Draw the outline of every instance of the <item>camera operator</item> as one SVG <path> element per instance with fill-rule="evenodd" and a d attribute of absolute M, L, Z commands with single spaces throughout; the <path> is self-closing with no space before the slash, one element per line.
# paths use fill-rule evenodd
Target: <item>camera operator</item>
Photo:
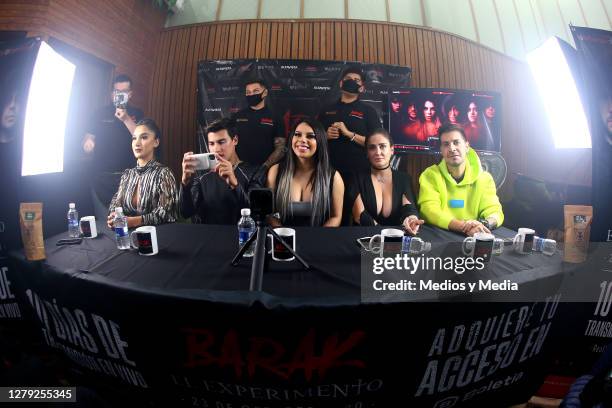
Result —
<path fill-rule="evenodd" d="M 194 152 L 188 152 L 184 154 L 182 165 L 182 176 L 179 201 L 181 215 L 186 218 L 191 216 L 194 223 L 217 224 L 236 224 L 240 217 L 240 209 L 249 207 L 248 193 L 251 189 L 262 187 L 262 182 L 265 175 L 260 167 L 241 161 L 236 152 L 238 137 L 235 133 L 233 121 L 227 118 L 223 118 L 210 124 L 206 130 L 206 136 L 209 152 L 214 154 L 218 163 L 204 174 L 194 178 L 197 159 L 193 157 Z"/>
<path fill-rule="evenodd" d="M 142 110 L 129 104 L 132 94 L 132 80 L 126 75 L 117 75 L 113 81 L 113 89 L 112 93 L 113 103 L 95 111 L 89 123 L 87 132 L 83 140 L 82 147 L 85 153 L 92 156 L 94 169 L 101 172 L 121 172 L 127 168 L 134 167 L 134 158 L 131 152 L 132 135 L 136 127 L 136 123 L 144 117 Z"/>

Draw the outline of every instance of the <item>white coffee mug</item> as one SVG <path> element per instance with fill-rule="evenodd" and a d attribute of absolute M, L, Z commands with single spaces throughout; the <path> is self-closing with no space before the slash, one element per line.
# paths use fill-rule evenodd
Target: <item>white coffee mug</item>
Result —
<path fill-rule="evenodd" d="M 533 243 L 535 235 L 535 230 L 528 228 L 519 228 L 517 234 L 513 240 L 513 245 L 516 252 L 522 254 L 527 254 L 533 252 Z"/>
<path fill-rule="evenodd" d="M 271 252 L 273 260 L 278 261 L 285 262 L 292 261 L 296 258 L 283 246 L 283 244 L 277 240 L 270 234 L 268 234 L 271 244 L 271 248 L 269 252 Z M 292 249 L 294 252 L 296 249 L 296 233 L 295 229 L 282 227 L 280 228 L 275 228 L 274 232 L 282 238 Z"/>
<path fill-rule="evenodd" d="M 80 230 L 83 238 L 97 238 L 97 230 L 96 221 L 94 216 L 88 216 L 80 218 Z"/>
<path fill-rule="evenodd" d="M 154 255 L 158 253 L 158 246 L 156 232 L 156 228 L 153 226 L 142 226 L 133 231 L 130 235 L 132 247 L 138 249 L 139 255 L 148 256 Z"/>
<path fill-rule="evenodd" d="M 462 244 L 462 251 L 464 255 L 476 258 L 481 257 L 486 263 L 490 260 L 492 255 L 499 255 L 503 252 L 504 244 L 504 239 L 496 238 L 491 233 L 479 232 L 472 237 L 466 237 Z"/>
<path fill-rule="evenodd" d="M 404 234 L 404 230 L 388 228 L 389 229 L 383 229 L 380 234 L 377 234 L 371 237 L 368 247 L 370 251 L 379 255 L 380 256 L 392 256 L 401 253 Z M 373 245 L 377 242 L 380 242 L 378 246 Z"/>

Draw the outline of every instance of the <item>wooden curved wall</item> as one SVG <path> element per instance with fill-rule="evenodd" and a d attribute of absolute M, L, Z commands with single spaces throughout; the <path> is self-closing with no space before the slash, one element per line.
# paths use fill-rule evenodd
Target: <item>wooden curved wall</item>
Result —
<path fill-rule="evenodd" d="M 520 173 L 555 181 L 590 185 L 590 150 L 568 150 L 556 151 L 538 98 L 527 65 L 468 40 L 449 34 L 425 28 L 388 23 L 378 23 L 354 21 L 264 21 L 260 20 L 198 24 L 163 30 L 159 41 L 147 112 L 160 123 L 165 135 L 163 159 L 179 176 L 183 152 L 195 149 L 196 117 L 197 61 L 207 59 L 255 58 L 273 58 L 349 60 L 405 65 L 413 68 L 413 87 L 439 87 L 499 91 L 502 95 L 503 125 L 502 152 L 512 173 Z M 432 162 L 432 157 L 414 156 L 407 160 L 407 170 L 415 176 Z"/>
<path fill-rule="evenodd" d="M 150 99 L 148 93 L 152 77 L 153 63 L 158 49 L 157 42 L 164 23 L 165 14 L 153 6 L 150 1 L 136 0 L 107 0 L 103 1 L 61 0 L 1 0 L 0 5 L 0 30 L 26 31 L 29 36 L 54 37 L 68 44 L 102 59 L 116 67 L 115 74 L 129 74 L 134 82 L 134 101 L 137 106 L 144 106 Z M 106 98 L 110 101 L 110 82 Z"/>

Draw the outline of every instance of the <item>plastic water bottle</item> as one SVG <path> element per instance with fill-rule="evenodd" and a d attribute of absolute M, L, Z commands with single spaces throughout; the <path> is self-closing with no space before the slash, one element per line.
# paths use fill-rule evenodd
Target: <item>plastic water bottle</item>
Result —
<path fill-rule="evenodd" d="M 546 255 L 551 256 L 556 252 L 556 241 L 551 239 L 547 239 L 535 236 L 533 242 L 533 248 L 532 248 L 534 252 L 541 252 Z"/>
<path fill-rule="evenodd" d="M 68 233 L 70 238 L 76 238 L 80 237 L 79 220 L 79 216 L 74 203 L 69 203 L 69 210 L 67 214 L 68 224 Z"/>
<path fill-rule="evenodd" d="M 408 235 L 404 235 L 402 243 L 402 254 L 418 254 L 427 252 L 431 250 L 431 243 L 423 241 L 421 238 Z"/>
<path fill-rule="evenodd" d="M 256 225 L 254 221 L 250 215 L 250 209 L 246 208 L 241 209 L 241 218 L 238 223 L 239 241 L 239 247 L 242 247 L 247 241 L 257 230 Z M 252 257 L 254 254 L 254 241 L 250 246 L 244 253 L 244 257 Z"/>
<path fill-rule="evenodd" d="M 115 233 L 116 238 L 117 248 L 122 250 L 130 248 L 130 238 L 128 234 L 128 230 L 127 217 L 123 213 L 122 207 L 115 207 L 115 217 L 113 221 L 113 225 Z"/>

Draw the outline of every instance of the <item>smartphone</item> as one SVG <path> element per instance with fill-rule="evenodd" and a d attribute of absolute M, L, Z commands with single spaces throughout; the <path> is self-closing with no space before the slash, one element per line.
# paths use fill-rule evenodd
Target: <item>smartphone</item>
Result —
<path fill-rule="evenodd" d="M 120 108 L 125 109 L 127 105 L 128 99 L 128 94 L 123 92 L 115 92 L 113 95 L 113 103 L 116 108 Z"/>
<path fill-rule="evenodd" d="M 214 168 L 218 163 L 215 154 L 209 153 L 204 153 L 202 154 L 195 154 L 191 156 L 197 160 L 195 168 L 197 170 L 209 170 Z"/>

